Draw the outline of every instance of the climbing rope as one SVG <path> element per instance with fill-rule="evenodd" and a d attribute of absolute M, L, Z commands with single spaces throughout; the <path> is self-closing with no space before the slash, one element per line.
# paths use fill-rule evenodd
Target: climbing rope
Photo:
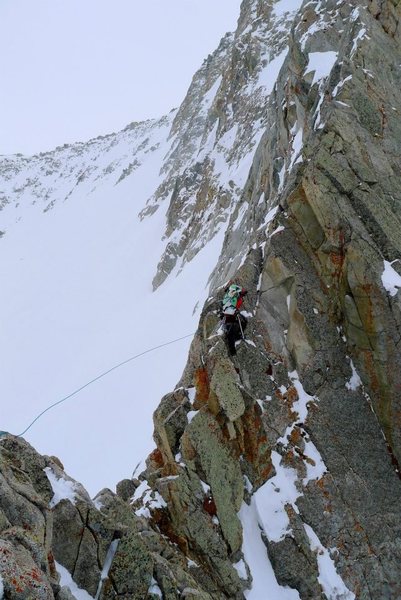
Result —
<path fill-rule="evenodd" d="M 151 348 L 133 356 L 114 366 L 99 375 L 90 381 L 86 383 L 63 398 L 54 403 L 49 406 L 38 415 L 35 418 L 21 433 L 16 435 L 16 437 L 21 437 L 47 412 L 53 408 L 63 403 L 81 391 L 100 379 L 104 377 L 113 371 L 138 358 L 146 354 L 188 338 L 194 335 L 194 332 L 176 339 Z M 8 434 L 10 432 L 0 431 L 0 438 Z"/>

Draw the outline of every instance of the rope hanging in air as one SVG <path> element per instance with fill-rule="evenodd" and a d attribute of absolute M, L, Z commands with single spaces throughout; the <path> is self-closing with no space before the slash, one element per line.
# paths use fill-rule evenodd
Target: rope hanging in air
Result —
<path fill-rule="evenodd" d="M 194 333 L 189 334 L 151 348 L 133 356 L 114 366 L 94 378 L 69 394 L 63 398 L 52 404 L 45 409 L 39 414 L 35 418 L 21 433 L 16 435 L 16 437 L 21 437 L 47 412 L 53 408 L 63 403 L 84 389 L 113 371 L 138 358 L 153 351 L 175 343 L 184 339 L 186 339 L 194 335 Z M 8 434 L 10 432 L 0 431 L 0 438 Z"/>

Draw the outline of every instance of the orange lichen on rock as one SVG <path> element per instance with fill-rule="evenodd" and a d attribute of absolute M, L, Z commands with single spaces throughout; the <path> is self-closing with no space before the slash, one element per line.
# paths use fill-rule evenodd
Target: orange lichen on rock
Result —
<path fill-rule="evenodd" d="M 289 441 L 294 445 L 301 443 L 302 439 L 302 437 L 300 429 L 298 427 L 294 427 L 291 432 L 289 437 Z"/>
<path fill-rule="evenodd" d="M 153 467 L 158 468 L 162 468 L 164 465 L 164 460 L 161 451 L 157 448 L 153 450 L 149 456 L 149 460 Z"/>
<path fill-rule="evenodd" d="M 243 434 L 241 437 L 241 451 L 246 459 L 253 467 L 256 477 L 255 483 L 258 485 L 264 483 L 268 478 L 272 470 L 271 456 L 271 452 L 261 416 L 260 407 L 256 404 L 252 404 L 245 412 L 241 419 Z"/>
<path fill-rule="evenodd" d="M 198 410 L 208 402 L 210 387 L 208 373 L 205 368 L 198 368 L 195 372 L 194 379 L 196 390 L 196 395 L 194 403 L 194 409 Z"/>
<path fill-rule="evenodd" d="M 292 407 L 293 405 L 299 398 L 298 392 L 294 386 L 290 386 L 284 394 L 284 398 L 288 404 Z"/>
<path fill-rule="evenodd" d="M 189 551 L 188 541 L 185 537 L 178 535 L 175 531 L 168 514 L 166 510 L 160 509 L 156 509 L 152 511 L 152 522 L 157 525 L 160 532 L 164 535 L 174 544 L 176 544 L 185 555 L 188 555 Z"/>
<path fill-rule="evenodd" d="M 186 460 L 191 460 L 195 459 L 196 455 L 196 451 L 191 442 L 187 433 L 185 431 L 181 439 L 181 447 L 182 455 L 185 459 Z"/>

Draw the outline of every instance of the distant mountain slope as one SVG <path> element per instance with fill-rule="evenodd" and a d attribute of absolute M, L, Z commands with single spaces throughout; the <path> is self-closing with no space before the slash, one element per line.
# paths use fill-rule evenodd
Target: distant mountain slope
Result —
<path fill-rule="evenodd" d="M 54 151 L 43 153 L 30 157 L 19 155 L 0 158 L 0 187 L 3 231 L 20 219 L 25 219 L 32 206 L 46 213 L 56 205 L 66 201 L 72 196 L 84 197 L 90 194 L 94 194 L 107 184 L 117 185 L 127 177 L 148 162 L 149 157 L 162 146 L 166 151 L 166 140 L 174 112 L 167 117 L 157 120 L 152 120 L 141 123 L 132 123 L 119 133 L 101 136 L 86 143 L 79 143 L 56 148 Z M 157 158 L 160 164 L 163 153 Z M 151 190 L 152 180 L 148 184 Z"/>

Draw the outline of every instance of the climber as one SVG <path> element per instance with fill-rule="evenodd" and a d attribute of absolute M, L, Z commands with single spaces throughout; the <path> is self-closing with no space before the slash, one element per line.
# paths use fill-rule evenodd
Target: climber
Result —
<path fill-rule="evenodd" d="M 247 319 L 240 313 L 240 309 L 243 303 L 243 298 L 247 295 L 247 290 L 234 283 L 230 282 L 228 286 L 224 289 L 225 294 L 222 301 L 222 305 L 221 316 L 227 344 L 230 355 L 236 355 L 236 342 L 242 338 L 247 324 Z"/>

